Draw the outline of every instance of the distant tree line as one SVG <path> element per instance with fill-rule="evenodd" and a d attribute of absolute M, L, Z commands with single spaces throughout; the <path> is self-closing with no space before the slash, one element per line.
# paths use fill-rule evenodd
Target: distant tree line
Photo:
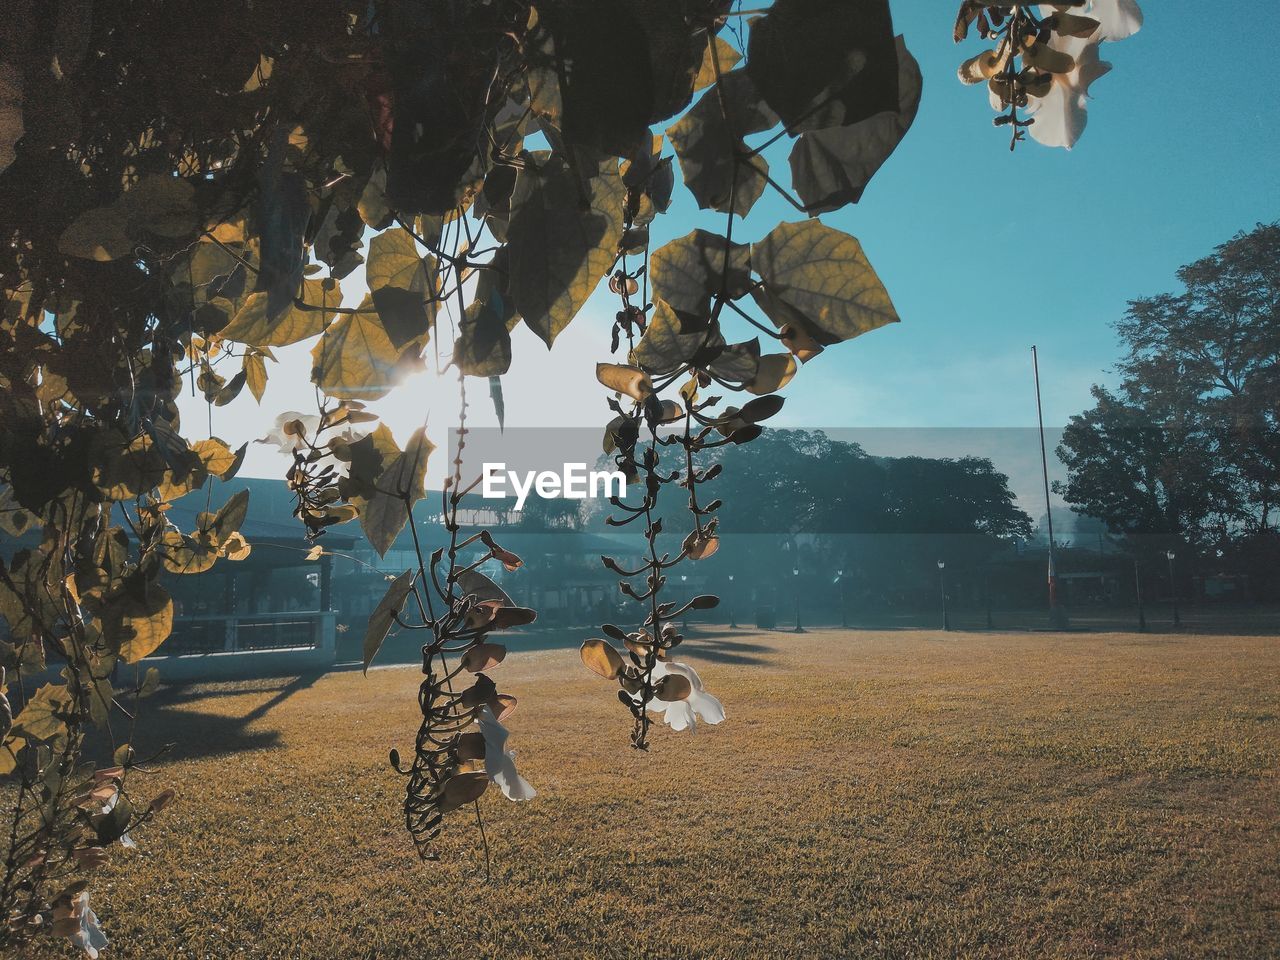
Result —
<path fill-rule="evenodd" d="M 1013 542 L 1031 537 L 1033 525 L 1029 516 L 1017 507 L 1006 477 L 986 458 L 876 457 L 855 443 L 840 441 L 814 430 L 770 429 L 749 445 L 730 445 L 709 451 L 699 458 L 699 470 L 721 465 L 715 491 L 724 503 L 716 512 L 720 533 L 729 534 L 719 552 L 698 565 L 696 573 L 722 591 L 733 573 L 737 592 L 748 591 L 765 603 L 776 593 L 788 603 L 797 590 L 831 605 L 837 577 L 855 606 L 932 606 L 937 600 L 939 559 L 958 571 L 971 571 L 997 555 L 1009 555 Z M 614 535 L 630 532 L 607 525 L 603 503 L 529 500 L 518 524 L 524 530 L 587 530 Z M 660 537 L 661 549 L 678 552 L 681 538 L 673 533 Z"/>

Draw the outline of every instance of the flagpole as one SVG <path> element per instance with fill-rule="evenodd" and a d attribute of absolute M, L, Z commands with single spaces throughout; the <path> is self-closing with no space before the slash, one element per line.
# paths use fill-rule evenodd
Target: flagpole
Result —
<path fill-rule="evenodd" d="M 1056 548 L 1053 530 L 1050 491 L 1047 467 L 1047 456 L 1042 409 L 1037 347 L 1032 345 L 1032 353 L 1042 466 L 1042 472 L 1046 509 L 1046 517 L 1048 533 L 1048 585 L 1050 622 L 1054 627 L 1061 628 L 1066 627 L 1066 618 L 1059 606 L 1057 600 Z"/>

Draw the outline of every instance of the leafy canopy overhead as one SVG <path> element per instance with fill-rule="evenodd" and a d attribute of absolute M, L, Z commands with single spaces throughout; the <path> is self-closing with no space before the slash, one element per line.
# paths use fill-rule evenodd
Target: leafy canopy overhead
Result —
<path fill-rule="evenodd" d="M 918 69 L 893 30 L 887 0 L 778 0 L 766 12 L 737 16 L 728 0 L 493 0 L 486 2 L 62 0 L 17 4 L 0 39 L 0 525 L 31 542 L 0 562 L 0 613 L 10 628 L 0 667 L 41 670 L 49 659 L 65 672 L 12 719 L 0 754 L 22 778 L 17 803 L 41 812 L 0 900 L 4 917 L 47 913 L 58 896 L 45 851 L 70 851 L 78 836 L 73 784 L 48 785 L 79 765 L 85 725 L 107 721 L 114 667 L 154 654 L 173 628 L 174 606 L 160 581 L 247 557 L 245 496 L 183 528 L 170 517 L 169 502 L 234 477 L 245 455 L 180 419 L 176 398 L 186 388 L 221 406 L 248 392 L 262 403 L 281 347 L 309 343 L 316 411 L 280 413 L 269 436 L 294 458 L 286 477 L 308 537 L 356 519 L 378 552 L 387 551 L 421 496 L 431 440 L 419 429 L 403 448 L 363 405 L 427 366 L 485 379 L 500 417 L 514 329 L 523 322 L 550 348 L 605 278 L 618 299 L 612 360 L 597 367 L 615 416 L 608 440 L 643 488 L 653 536 L 658 491 L 675 477 L 636 449 L 640 425 L 680 424 L 684 453 L 755 439 L 782 401 L 772 395 L 823 349 L 898 319 L 857 239 L 810 218 L 856 200 L 912 122 L 920 90 Z M 424 631 L 423 731 L 406 778 L 405 820 L 425 856 L 446 812 L 479 797 L 489 779 L 472 767 L 483 754 L 508 797 L 533 796 L 500 749 L 488 758 L 467 724 L 496 725 L 516 704 L 482 673 L 504 659 L 487 634 L 534 619 L 450 549 L 393 581 L 365 636 L 365 664 L 403 616 L 420 615 Z M 647 605 L 651 637 L 619 680 L 645 747 L 649 704 L 673 717 L 702 690 L 675 663 L 655 674 L 657 653 L 680 642 L 671 621 L 716 599 L 658 600 L 665 560 L 650 558 L 651 591 L 623 590 Z M 661 233 L 679 179 L 700 207 L 725 213 L 723 230 Z M 717 501 L 697 502 L 698 476 L 686 484 L 696 521 L 677 562 L 714 554 Z M 122 793 L 129 748 L 110 778 L 121 795 L 103 835 L 113 841 L 154 813 Z M 743 222 L 767 189 L 781 194 L 799 212 L 795 224 Z M 792 140 L 791 184 L 762 155 L 781 140 Z M 720 412 L 710 386 L 765 396 Z M 446 652 L 476 675 L 472 687 L 453 692 Z M 521 563 L 484 532 L 476 541 L 510 571 Z M 29 936 L 32 925 L 2 928 L 0 943 Z"/>

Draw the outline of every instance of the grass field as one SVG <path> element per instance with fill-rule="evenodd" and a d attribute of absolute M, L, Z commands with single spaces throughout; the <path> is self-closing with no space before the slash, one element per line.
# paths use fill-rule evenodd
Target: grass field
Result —
<path fill-rule="evenodd" d="M 97 880 L 93 900 L 113 940 L 107 958 L 228 957 L 807 957 L 1255 957 L 1280 956 L 1280 643 L 1265 637 L 823 632 L 695 635 L 684 649 L 729 713 L 725 724 L 689 735 L 660 731 L 648 756 L 628 749 L 629 720 L 610 685 L 584 672 L 573 649 L 513 655 L 500 669 L 502 688 L 521 697 L 509 724 L 522 773 L 541 791 L 536 801 L 517 806 L 492 789 L 482 800 L 495 867 L 487 884 L 470 812 L 452 815 L 437 865 L 417 861 L 399 820 L 401 782 L 385 765 L 388 748 L 411 749 L 417 675 L 411 667 L 164 692 L 146 704 L 149 725 L 177 745 L 155 786 L 174 785 L 180 800 Z"/>

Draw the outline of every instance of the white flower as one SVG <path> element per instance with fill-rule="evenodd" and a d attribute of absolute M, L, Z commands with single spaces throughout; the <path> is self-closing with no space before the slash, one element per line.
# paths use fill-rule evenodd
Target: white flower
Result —
<path fill-rule="evenodd" d="M 314 440 L 320 425 L 320 417 L 316 415 L 309 415 L 296 411 L 286 411 L 276 417 L 272 430 L 255 442 L 276 444 L 283 453 L 290 454 L 306 445 L 307 438 Z M 302 430 L 293 429 L 286 434 L 285 424 L 293 424 L 295 421 L 302 426 Z"/>
<path fill-rule="evenodd" d="M 1091 39 L 1102 41 L 1115 41 L 1124 39 L 1136 33 L 1143 24 L 1143 14 L 1136 0 L 1093 0 L 1091 6 L 1083 11 L 1077 10 L 1073 11 L 1099 21 L 1100 26 Z"/>
<path fill-rule="evenodd" d="M 725 719 L 723 707 L 718 699 L 705 691 L 699 676 L 693 668 L 683 663 L 663 661 L 658 661 L 654 668 L 652 676 L 655 681 L 669 674 L 681 675 L 690 682 L 690 692 L 685 699 L 676 701 L 652 700 L 647 708 L 652 712 L 662 714 L 666 722 L 676 731 L 689 730 L 696 731 L 697 717 L 712 725 L 718 724 Z"/>
<path fill-rule="evenodd" d="M 1138 31 L 1143 24 L 1143 16 L 1136 0 L 1093 0 L 1086 8 L 1073 8 L 1070 12 L 1099 21 L 1099 27 L 1088 37 L 1073 37 L 1054 34 L 1048 45 L 1052 49 L 1073 56 L 1076 66 L 1068 73 L 1055 75 L 1049 92 L 1041 98 L 1031 100 L 1027 113 L 1036 120 L 1028 129 L 1033 139 L 1045 145 L 1071 148 L 1081 135 L 1087 122 L 1087 108 L 1090 84 L 1111 70 L 1111 64 L 1099 58 L 1097 46 L 1103 42 L 1125 39 Z M 1054 12 L 1052 6 L 1041 6 L 1041 13 L 1046 14 Z"/>
<path fill-rule="evenodd" d="M 104 815 L 111 813 L 116 806 L 120 795 L 118 787 L 111 795 L 100 811 Z M 123 846 L 129 849 L 136 849 L 137 845 L 127 832 L 120 836 L 119 841 Z"/>
<path fill-rule="evenodd" d="M 53 932 L 57 935 L 66 937 L 76 946 L 82 949 L 90 960 L 97 960 L 100 950 L 108 945 L 108 940 L 95 913 L 89 906 L 89 891 L 83 891 L 68 903 L 56 905 L 53 911 Z"/>
<path fill-rule="evenodd" d="M 1075 38 L 1068 38 L 1069 45 L 1051 44 L 1074 57 L 1076 65 L 1070 72 L 1055 76 L 1049 91 L 1044 97 L 1032 101 L 1027 112 L 1035 121 L 1028 129 L 1033 139 L 1047 146 L 1070 149 L 1080 137 L 1087 123 L 1087 107 L 1090 84 L 1111 70 L 1111 64 L 1099 58 L 1097 44 Z"/>
<path fill-rule="evenodd" d="M 496 718 L 488 706 L 482 706 L 477 715 L 477 721 L 485 742 L 485 771 L 490 780 L 496 784 L 508 799 L 517 801 L 533 799 L 536 795 L 536 790 L 518 774 L 514 763 L 515 753 L 504 748 L 510 732 Z"/>

